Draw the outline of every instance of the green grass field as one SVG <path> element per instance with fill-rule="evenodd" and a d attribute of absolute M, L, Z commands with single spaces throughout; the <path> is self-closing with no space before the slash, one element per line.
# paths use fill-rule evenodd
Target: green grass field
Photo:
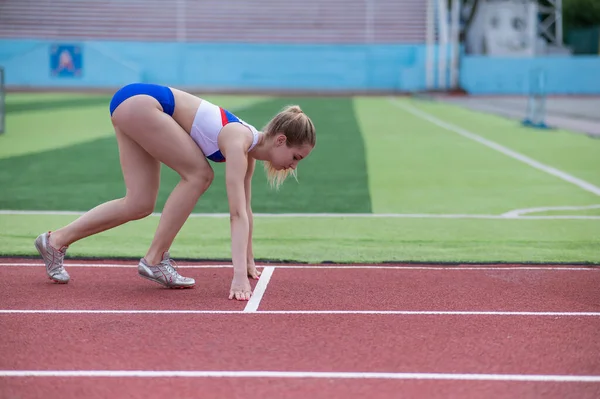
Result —
<path fill-rule="evenodd" d="M 290 178 L 278 193 L 269 189 L 261 167 L 254 176 L 253 207 L 255 214 L 255 256 L 262 260 L 313 262 L 379 262 L 383 261 L 470 262 L 600 263 L 600 207 L 589 207 L 600 204 L 600 140 L 561 130 L 546 131 L 523 128 L 517 122 L 445 104 L 405 98 L 357 97 L 297 98 L 223 95 L 206 97 L 260 128 L 286 104 L 299 103 L 317 127 L 317 148 L 298 168 L 299 183 Z M 102 202 L 125 195 L 116 144 L 108 114 L 110 96 L 87 94 L 7 94 L 6 134 L 0 136 L 0 211 L 0 255 L 36 255 L 32 242 L 39 233 L 61 227 L 78 217 L 74 214 L 51 213 L 55 211 L 84 212 Z M 72 244 L 68 256 L 137 258 L 144 255 L 159 219 L 153 215 Z M 196 215 L 188 220 L 171 249 L 173 258 L 230 260 L 228 217 Z M 202 214 L 227 213 L 223 164 L 212 164 L 216 174 L 213 185 L 197 204 L 194 212 Z M 174 172 L 163 166 L 161 187 L 156 212 L 160 211 L 178 178 Z M 543 165 L 540 169 L 483 143 L 484 139 Z M 33 211 L 25 214 L 8 211 Z M 569 177 L 557 177 L 555 171 Z"/>

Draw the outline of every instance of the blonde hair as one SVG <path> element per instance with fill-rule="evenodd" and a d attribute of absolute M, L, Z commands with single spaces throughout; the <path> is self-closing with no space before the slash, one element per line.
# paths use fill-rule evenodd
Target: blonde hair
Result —
<path fill-rule="evenodd" d="M 278 132 L 286 135 L 286 143 L 287 147 L 307 145 L 314 147 L 316 143 L 316 137 L 315 128 L 311 120 L 302 110 L 299 105 L 291 105 L 286 107 L 275 116 L 266 126 L 263 130 L 267 138 L 275 136 Z M 268 160 L 263 162 L 266 175 L 271 187 L 279 188 L 290 174 L 297 180 L 297 175 L 296 170 L 276 170 Z"/>

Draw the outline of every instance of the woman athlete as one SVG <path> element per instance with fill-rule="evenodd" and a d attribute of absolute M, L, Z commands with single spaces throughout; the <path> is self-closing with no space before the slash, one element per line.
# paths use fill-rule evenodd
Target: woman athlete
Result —
<path fill-rule="evenodd" d="M 234 272 L 228 299 L 249 300 L 252 294 L 248 276 L 258 280 L 260 274 L 255 267 L 252 245 L 251 183 L 256 161 L 263 161 L 271 185 L 278 187 L 289 174 L 294 174 L 298 163 L 309 155 L 316 143 L 315 128 L 309 117 L 297 106 L 289 106 L 274 116 L 261 132 L 228 111 L 186 92 L 165 86 L 136 83 L 125 86 L 115 93 L 110 104 L 111 119 L 115 130 L 126 191 L 125 197 L 100 204 L 69 224 L 57 230 L 41 234 L 35 241 L 35 246 L 44 260 L 49 278 L 58 283 L 69 283 L 70 277 L 63 265 L 64 257 L 69 245 L 83 238 L 150 215 L 155 208 L 159 187 L 161 162 L 176 171 L 182 177 L 166 201 L 154 238 L 145 256 L 139 260 L 138 271 L 140 276 L 170 288 L 192 288 L 195 284 L 195 279 L 181 276 L 172 265 L 169 248 L 199 199 L 212 183 L 214 174 L 210 162 L 225 162 L 225 180 L 230 214 L 231 252 Z"/>

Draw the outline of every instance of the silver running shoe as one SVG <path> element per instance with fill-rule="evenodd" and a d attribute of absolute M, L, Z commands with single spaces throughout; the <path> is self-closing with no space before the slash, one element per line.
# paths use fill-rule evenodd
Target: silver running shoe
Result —
<path fill-rule="evenodd" d="M 147 264 L 144 258 L 140 259 L 138 266 L 138 274 L 142 277 L 160 284 L 169 288 L 192 288 L 195 284 L 195 280 L 192 278 L 184 277 L 180 275 L 171 263 L 169 252 L 164 252 L 162 260 L 157 266 L 152 266 Z"/>
<path fill-rule="evenodd" d="M 52 247 L 49 242 L 50 236 L 50 232 L 46 232 L 38 236 L 35 241 L 35 247 L 43 259 L 46 266 L 46 272 L 50 279 L 57 283 L 65 284 L 69 282 L 70 277 L 63 265 L 64 258 L 66 251 L 66 247 L 59 249 Z"/>

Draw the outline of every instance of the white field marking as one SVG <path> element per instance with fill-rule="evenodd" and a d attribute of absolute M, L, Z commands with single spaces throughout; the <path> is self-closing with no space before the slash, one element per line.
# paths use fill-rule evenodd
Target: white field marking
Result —
<path fill-rule="evenodd" d="M 596 271 L 600 270 L 600 266 L 591 265 L 583 267 L 577 266 L 570 267 L 566 266 L 508 266 L 504 267 L 492 266 L 436 266 L 384 265 L 333 265 L 284 264 L 280 265 L 266 266 L 257 265 L 258 268 L 274 267 L 282 269 L 373 269 L 406 270 L 440 271 L 440 270 L 457 271 L 473 270 L 490 271 L 530 271 L 534 270 L 555 271 Z M 87 268 L 137 268 L 137 266 L 132 264 L 104 264 L 82 263 L 72 263 L 65 262 L 64 267 Z M 178 265 L 177 268 L 197 269 L 232 268 L 232 264 L 223 264 L 219 265 Z M 2 263 L 0 258 L 0 268 L 5 267 L 46 267 L 41 263 Z"/>
<path fill-rule="evenodd" d="M 418 117 L 447 130 L 454 132 L 464 137 L 468 138 L 506 155 L 512 158 L 522 162 L 532 167 L 552 175 L 577 186 L 593 194 L 600 196 L 600 188 L 592 184 L 553 167 L 544 164 L 490 140 L 484 138 L 478 135 L 459 127 L 446 122 L 435 117 L 430 114 L 410 105 L 400 102 L 393 98 L 390 98 L 390 102 L 394 105 Z"/>
<path fill-rule="evenodd" d="M 600 382 L 600 375 L 550 375 L 528 374 L 486 374 L 432 373 L 362 372 L 326 372 L 304 371 L 190 371 L 168 370 L 159 371 L 141 370 L 0 370 L 0 377 L 93 377 L 170 378 L 174 377 L 189 378 L 287 378 L 336 379 L 364 379 L 405 380 L 450 380 L 473 381 L 504 381 L 527 382 Z"/>
<path fill-rule="evenodd" d="M 156 314 L 179 315 L 183 314 L 194 315 L 231 315 L 235 314 L 244 315 L 369 315 L 422 316 L 514 316 L 555 317 L 600 317 L 600 312 L 575 312 L 525 311 L 416 311 L 390 310 L 383 311 L 371 310 L 293 310 L 277 311 L 273 310 L 252 312 L 220 310 L 119 310 L 59 309 L 0 309 L 0 314 Z"/>
<path fill-rule="evenodd" d="M 586 215 L 558 215 L 536 216 L 511 216 L 484 214 L 420 214 L 372 213 L 256 213 L 252 215 L 256 218 L 396 218 L 439 219 L 496 219 L 500 220 L 513 219 L 553 220 L 557 219 L 584 220 L 600 220 L 600 216 Z M 86 212 L 72 211 L 46 211 L 24 210 L 0 210 L 0 215 L 65 215 L 80 216 Z M 193 213 L 188 217 L 193 218 L 227 218 L 231 215 L 227 213 Z M 160 217 L 162 213 L 154 213 L 150 215 L 156 217 Z"/>
<path fill-rule="evenodd" d="M 268 266 L 263 268 L 261 275 L 255 288 L 253 293 L 244 310 L 244 312 L 257 312 L 261 300 L 265 292 L 272 275 L 276 267 Z"/>
<path fill-rule="evenodd" d="M 600 203 L 595 205 L 579 206 L 556 206 L 540 207 L 528 208 L 512 210 L 501 215 L 502 217 L 512 218 L 519 217 L 525 214 L 529 213 L 544 212 L 549 211 L 572 210 L 577 211 L 581 210 L 596 209 L 600 209 Z"/>

